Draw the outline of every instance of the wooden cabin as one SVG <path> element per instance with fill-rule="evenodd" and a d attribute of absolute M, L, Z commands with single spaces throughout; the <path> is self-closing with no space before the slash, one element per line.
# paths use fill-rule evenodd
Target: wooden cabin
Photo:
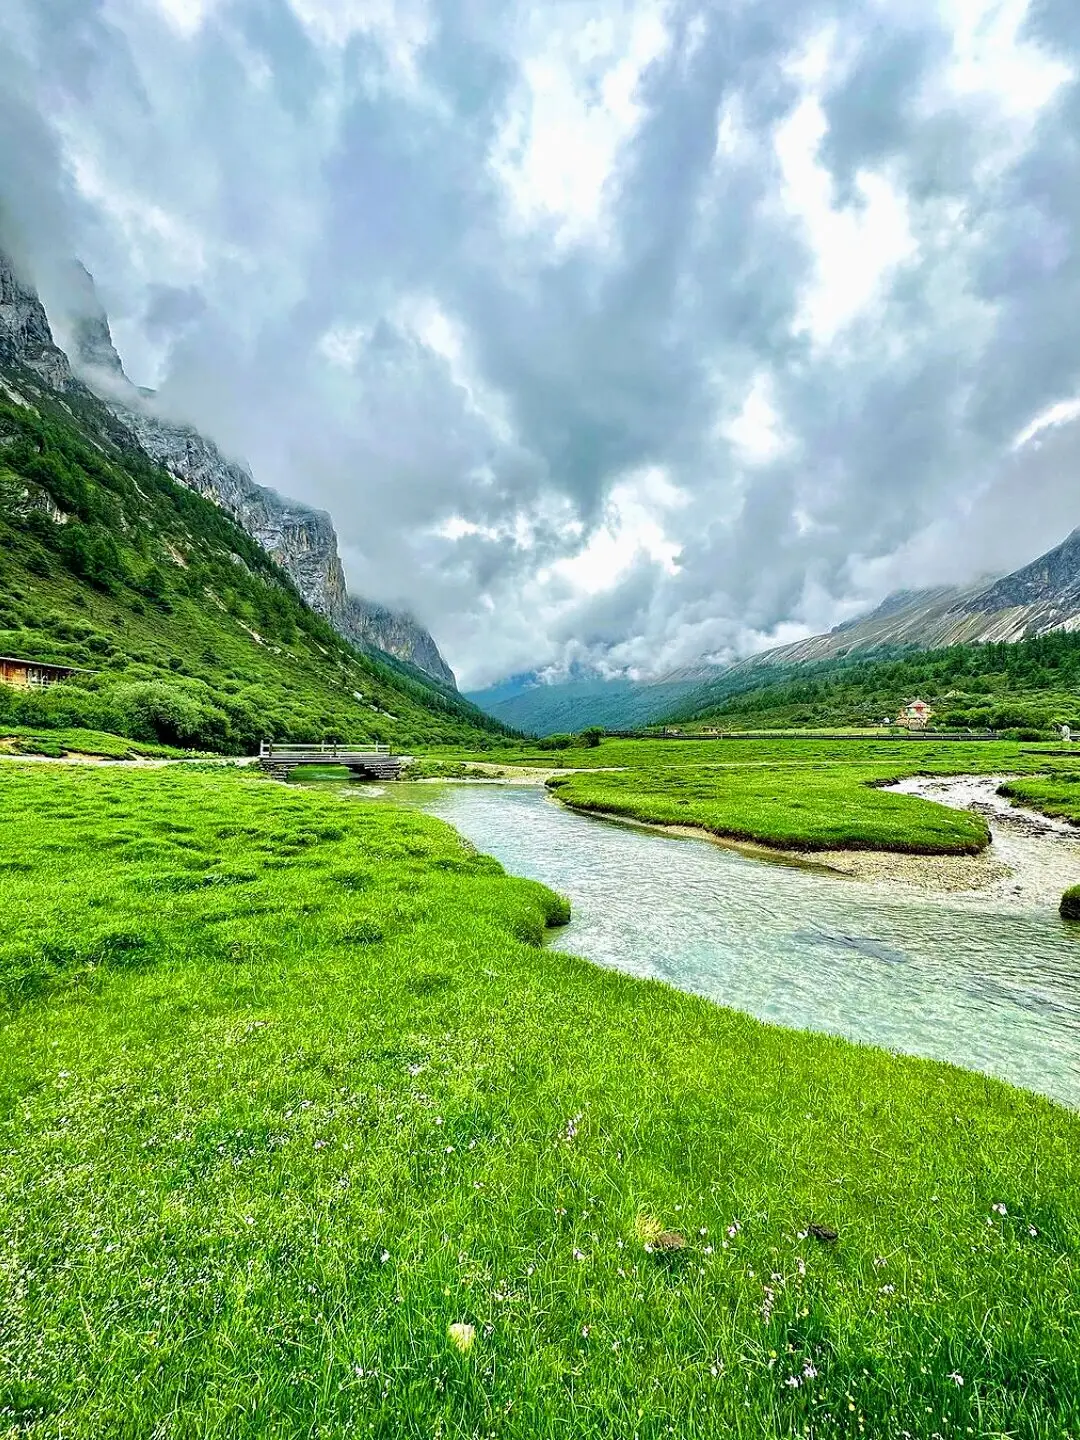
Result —
<path fill-rule="evenodd" d="M 67 666 L 0 655 L 0 682 L 19 689 L 33 689 L 46 688 L 67 678 L 76 672 L 76 667 Z"/>

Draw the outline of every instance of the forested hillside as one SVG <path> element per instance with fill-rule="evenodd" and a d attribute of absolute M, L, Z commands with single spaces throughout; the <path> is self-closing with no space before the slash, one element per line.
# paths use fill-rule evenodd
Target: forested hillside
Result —
<path fill-rule="evenodd" d="M 918 697 L 935 707 L 935 723 L 943 727 L 1045 730 L 1064 723 L 1080 728 L 1080 634 L 1057 632 L 1019 642 L 958 645 L 935 650 L 907 649 L 854 658 L 746 674 L 741 679 L 757 681 L 734 694 L 719 688 L 673 718 L 717 725 L 725 729 L 877 724 L 895 716 L 901 704 Z"/>
<path fill-rule="evenodd" d="M 260 738 L 386 740 L 398 745 L 463 740 L 480 745 L 504 728 L 454 693 L 406 665 L 357 653 L 305 604 L 288 578 L 250 538 L 212 504 L 180 486 L 131 444 L 87 391 L 56 398 L 31 374 L 8 370 L 0 387 L 0 653 L 76 666 L 83 672 L 46 691 L 20 691 L 0 685 L 0 723 L 49 727 L 86 726 L 140 739 L 236 753 L 250 751 Z"/>

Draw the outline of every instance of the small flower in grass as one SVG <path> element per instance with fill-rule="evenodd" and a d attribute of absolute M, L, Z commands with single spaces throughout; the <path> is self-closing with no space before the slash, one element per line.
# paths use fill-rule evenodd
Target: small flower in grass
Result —
<path fill-rule="evenodd" d="M 575 1247 L 572 1252 L 572 1258 L 576 1261 L 582 1261 L 586 1258 L 583 1252 L 579 1249 Z"/>
<path fill-rule="evenodd" d="M 588 1325 L 584 1325 L 581 1330 L 581 1334 L 583 1338 L 588 1338 L 590 1332 L 590 1328 Z"/>
<path fill-rule="evenodd" d="M 964 1383 L 965 1383 L 964 1378 L 959 1372 L 955 1371 L 950 1373 L 948 1377 L 958 1388 L 963 1387 Z"/>
<path fill-rule="evenodd" d="M 1036 1227 L 1032 1225 L 1028 1225 L 1028 1232 L 1029 1236 L 1033 1238 L 1037 1237 L 1039 1233 Z"/>
<path fill-rule="evenodd" d="M 457 1322 L 449 1324 L 448 1335 L 451 1342 L 460 1352 L 467 1353 L 474 1344 L 476 1332 L 474 1326 L 467 1322 Z"/>
<path fill-rule="evenodd" d="M 802 1382 L 800 1376 L 790 1375 L 785 1379 L 785 1384 L 787 1387 L 792 1389 L 799 1388 Z"/>
<path fill-rule="evenodd" d="M 892 1295 L 895 1291 L 895 1285 L 890 1283 L 879 1288 L 879 1293 L 883 1295 Z"/>
<path fill-rule="evenodd" d="M 992 1210 L 996 1213 L 1002 1216 L 1008 1215 L 1006 1204 L 999 1202 L 992 1204 Z"/>
<path fill-rule="evenodd" d="M 818 1372 L 816 1368 L 811 1362 L 807 1361 L 803 1367 L 803 1378 L 808 1381 L 817 1378 Z"/>
<path fill-rule="evenodd" d="M 380 1252 L 380 1263 L 384 1265 L 390 1260 L 390 1253 L 385 1249 Z"/>

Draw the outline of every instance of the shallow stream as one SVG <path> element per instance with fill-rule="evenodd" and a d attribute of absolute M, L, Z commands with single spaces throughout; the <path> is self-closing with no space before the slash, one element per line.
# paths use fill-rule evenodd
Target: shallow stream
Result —
<path fill-rule="evenodd" d="M 540 880 L 571 898 L 574 919 L 554 940 L 559 947 L 632 974 L 661 980 L 773 1022 L 831 1033 L 978 1069 L 1080 1106 L 1080 933 L 1060 920 L 1052 906 L 993 891 L 979 897 L 919 895 L 861 883 L 800 864 L 752 857 L 701 839 L 683 838 L 571 813 L 535 786 L 426 783 L 344 788 L 348 796 L 416 807 L 446 820 L 479 849 L 498 858 L 510 872 Z M 995 828 L 995 847 L 1022 843 Z"/>

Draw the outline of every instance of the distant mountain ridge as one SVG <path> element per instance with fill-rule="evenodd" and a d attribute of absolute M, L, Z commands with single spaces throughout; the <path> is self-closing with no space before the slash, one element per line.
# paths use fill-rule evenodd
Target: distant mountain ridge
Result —
<path fill-rule="evenodd" d="M 553 685 L 521 684 L 508 696 L 504 683 L 470 695 L 482 709 L 508 723 L 541 735 L 599 724 L 611 729 L 634 728 L 704 712 L 710 704 L 753 687 L 768 668 L 787 669 L 817 662 L 902 649 L 936 649 L 955 645 L 992 642 L 1011 643 L 1059 631 L 1080 631 L 1080 532 L 1078 528 L 1056 547 L 1014 572 L 966 587 L 948 586 L 892 592 L 871 612 L 838 625 L 831 631 L 746 657 L 726 667 L 707 662 L 685 665 L 649 682 L 578 680 Z"/>
<path fill-rule="evenodd" d="M 155 410 L 153 394 L 141 390 L 128 379 L 112 338 L 109 322 L 90 273 L 82 265 L 73 266 L 69 323 L 72 331 L 71 360 L 55 342 L 48 318 L 36 291 L 19 275 L 11 259 L 0 248 L 0 360 L 34 369 L 51 389 L 64 393 L 81 382 L 100 398 L 148 455 L 181 483 L 222 508 L 266 550 L 292 580 L 307 603 L 351 643 L 411 664 L 447 688 L 456 689 L 456 680 L 431 635 L 410 616 L 348 593 L 332 517 L 258 484 L 245 465 L 225 457 L 214 442 L 189 425 L 175 423 Z"/>
<path fill-rule="evenodd" d="M 543 683 L 535 676 L 521 676 L 480 691 L 470 692 L 465 696 L 489 715 L 516 729 L 541 736 L 579 731 L 594 724 L 610 730 L 630 729 L 649 725 L 696 695 L 701 687 L 695 682 L 647 683 L 623 679 L 580 678 L 558 683 Z"/>

